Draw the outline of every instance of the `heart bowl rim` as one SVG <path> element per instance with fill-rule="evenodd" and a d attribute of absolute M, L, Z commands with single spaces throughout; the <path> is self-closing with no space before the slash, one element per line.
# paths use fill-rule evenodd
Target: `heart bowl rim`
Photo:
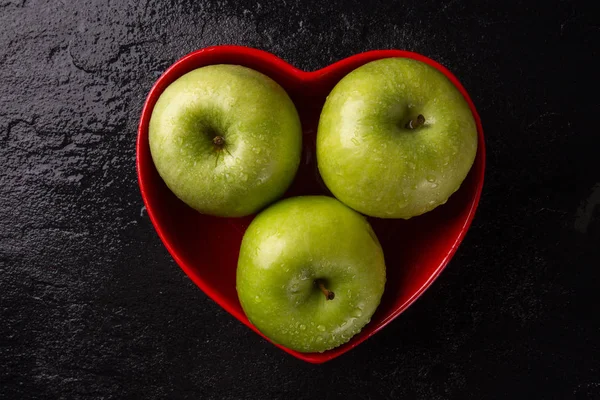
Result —
<path fill-rule="evenodd" d="M 416 52 L 392 49 L 367 51 L 355 54 L 315 71 L 304 71 L 295 67 L 272 53 L 247 46 L 231 45 L 220 45 L 202 48 L 187 54 L 176 61 L 156 80 L 148 94 L 144 103 L 138 127 L 136 146 L 136 170 L 140 192 L 147 212 L 152 224 L 163 244 L 176 262 L 185 273 L 205 294 L 233 316 L 271 343 L 297 358 L 310 363 L 319 364 L 333 359 L 352 349 L 381 330 L 417 300 L 432 284 L 453 257 L 464 238 L 471 224 L 478 206 L 484 182 L 486 152 L 483 129 L 479 115 L 467 91 L 454 75 L 446 67 L 431 59 Z M 199 63 L 203 66 L 212 64 L 200 62 L 205 58 L 210 59 L 218 55 L 228 58 L 251 59 L 256 63 L 263 65 L 269 65 L 294 77 L 298 82 L 307 83 L 317 81 L 323 76 L 351 65 L 359 66 L 371 61 L 393 57 L 411 58 L 428 64 L 444 74 L 459 90 L 467 102 L 475 119 L 478 136 L 478 144 L 476 160 L 472 166 L 481 178 L 476 183 L 475 193 L 471 200 L 468 215 L 459 233 L 446 256 L 430 276 L 410 298 L 383 318 L 379 326 L 347 343 L 322 353 L 300 353 L 273 342 L 259 331 L 247 318 L 243 313 L 229 306 L 223 297 L 213 290 L 211 286 L 195 273 L 193 268 L 183 261 L 171 245 L 150 204 L 146 188 L 147 183 L 142 172 L 142 160 L 139 154 L 150 149 L 143 149 L 142 138 L 148 135 L 147 129 L 154 105 L 166 87 L 176 79 L 199 66 L 192 66 Z"/>

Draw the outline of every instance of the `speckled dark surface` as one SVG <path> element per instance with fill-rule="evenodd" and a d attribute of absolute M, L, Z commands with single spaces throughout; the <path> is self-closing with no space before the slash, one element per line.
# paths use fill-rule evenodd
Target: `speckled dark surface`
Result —
<path fill-rule="evenodd" d="M 464 2 L 381 1 L 278 2 L 74 1 L 0 0 L 0 399 L 183 399 L 325 399 L 329 398 L 394 399 L 589 399 L 600 398 L 600 282 L 600 176 L 598 115 L 600 26 L 587 2 L 548 1 L 540 9 L 525 2 L 480 1 L 475 5 Z M 143 208 L 135 173 L 136 128 L 142 104 L 154 80 L 176 59 L 207 44 L 242 44 L 265 49 L 304 69 L 315 69 L 360 51 L 381 48 L 410 49 L 424 54 L 448 66 L 466 86 L 479 110 L 487 136 L 488 164 L 484 193 L 473 227 L 449 266 L 424 296 L 387 328 L 346 355 L 320 366 L 303 363 L 268 344 L 208 299 L 175 264 L 159 240 Z"/>

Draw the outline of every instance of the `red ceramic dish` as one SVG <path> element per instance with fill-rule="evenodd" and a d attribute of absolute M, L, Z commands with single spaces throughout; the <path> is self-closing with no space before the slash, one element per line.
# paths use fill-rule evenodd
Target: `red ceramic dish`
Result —
<path fill-rule="evenodd" d="M 328 194 L 318 175 L 315 158 L 315 135 L 321 108 L 329 92 L 340 79 L 355 68 L 373 60 L 391 57 L 407 57 L 425 62 L 441 71 L 457 86 L 469 104 L 477 124 L 479 143 L 477 155 L 471 171 L 459 190 L 442 206 L 424 215 L 408 220 L 390 220 L 370 219 L 384 249 L 387 268 L 387 283 L 382 301 L 370 323 L 348 343 L 323 353 L 301 353 L 276 345 L 301 360 L 313 363 L 324 363 L 350 350 L 383 328 L 407 308 L 427 289 L 453 256 L 471 224 L 482 190 L 485 165 L 485 149 L 483 132 L 478 114 L 465 89 L 449 71 L 439 64 L 419 54 L 396 50 L 371 51 L 355 55 L 314 72 L 301 71 L 268 52 L 240 46 L 218 46 L 198 50 L 180 59 L 161 76 L 150 91 L 142 112 L 137 141 L 137 171 L 141 193 L 149 216 L 161 240 L 181 268 L 206 294 L 230 313 L 257 333 L 264 337 L 247 319 L 239 303 L 235 286 L 237 259 L 242 236 L 252 217 L 237 219 L 217 218 L 200 214 L 179 201 L 166 186 L 155 169 L 148 144 L 148 126 L 153 108 L 162 91 L 177 78 L 194 69 L 211 64 L 238 64 L 257 70 L 271 77 L 285 88 L 297 107 L 303 124 L 304 142 L 303 160 L 295 180 L 285 196 L 309 194 Z"/>

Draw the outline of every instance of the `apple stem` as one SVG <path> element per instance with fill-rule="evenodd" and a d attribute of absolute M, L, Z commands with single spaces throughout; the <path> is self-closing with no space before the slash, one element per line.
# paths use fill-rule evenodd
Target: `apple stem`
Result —
<path fill-rule="evenodd" d="M 415 129 L 421 126 L 425 123 L 425 119 L 423 115 L 419 114 L 416 118 L 412 119 L 407 123 L 405 127 L 408 129 Z"/>
<path fill-rule="evenodd" d="M 333 300 L 335 297 L 335 293 L 332 291 L 328 290 L 325 286 L 324 282 L 322 280 L 318 279 L 316 282 L 319 288 L 325 296 L 327 300 Z"/>
<path fill-rule="evenodd" d="M 225 143 L 225 139 L 221 136 L 217 135 L 212 140 L 214 145 L 219 149 L 223 147 Z"/>

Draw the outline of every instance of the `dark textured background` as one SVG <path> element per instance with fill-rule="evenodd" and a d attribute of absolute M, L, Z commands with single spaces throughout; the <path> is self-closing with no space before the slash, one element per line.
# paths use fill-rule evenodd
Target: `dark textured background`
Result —
<path fill-rule="evenodd" d="M 600 201 L 599 62 L 600 22 L 588 4 L 571 1 L 547 1 L 540 7 L 512 1 L 370 1 L 299 2 L 295 1 L 74 1 L 0 0 L 0 399 L 158 399 L 171 398 L 246 399 L 407 398 L 430 399 L 600 399 Z M 208 299 L 175 264 L 159 240 L 143 208 L 135 173 L 136 127 L 144 98 L 156 78 L 179 57 L 203 46 L 231 43 L 263 48 L 306 70 L 316 69 L 360 51 L 387 47 L 417 51 L 448 66 L 466 86 L 481 114 L 488 146 L 486 185 L 475 222 L 453 261 L 426 294 L 387 328 L 346 355 L 320 366 L 303 363 L 268 344 Z"/>

